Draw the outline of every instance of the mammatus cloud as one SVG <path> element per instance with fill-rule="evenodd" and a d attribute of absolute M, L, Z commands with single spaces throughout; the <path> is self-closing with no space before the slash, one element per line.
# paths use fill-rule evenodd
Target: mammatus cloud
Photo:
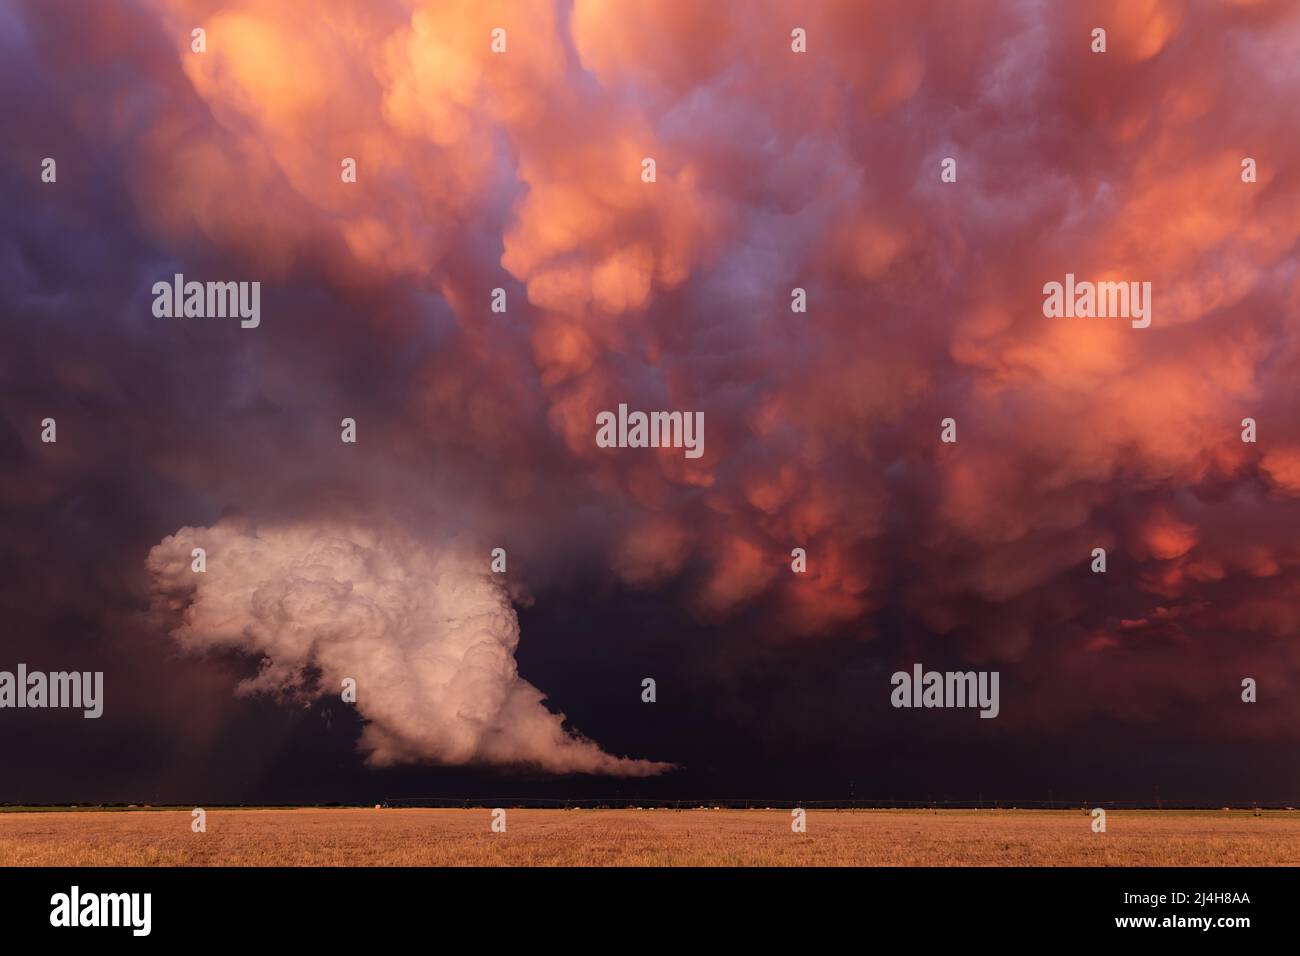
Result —
<path fill-rule="evenodd" d="M 1007 704 L 995 724 L 1033 735 L 1114 715 L 1168 730 L 1294 738 L 1300 725 L 1300 418 L 1298 414 L 1300 182 L 1294 131 L 1300 123 L 1300 8 L 1292 1 L 941 4 L 901 2 L 396 2 L 382 4 L 145 0 L 134 5 L 25 3 L 0 27 L 1 67 L 22 134 L 9 154 L 0 291 L 8 315 L 0 500 L 25 573 L 35 576 L 49 514 L 136 568 L 142 551 L 124 536 L 147 526 L 149 546 L 171 529 L 239 511 L 266 528 L 325 528 L 339 497 L 364 503 L 355 527 L 440 527 L 450 514 L 477 540 L 510 545 L 512 577 L 537 591 L 593 582 L 607 595 L 630 586 L 702 623 L 687 667 L 725 705 L 757 699 L 735 674 L 752 651 L 779 680 L 779 700 L 817 700 L 840 673 L 854 702 L 873 692 L 870 671 L 842 671 L 846 654 L 885 668 L 942 653 L 1003 668 Z M 264 321 L 256 331 L 150 319 L 147 289 L 172 273 L 262 280 Z M 594 415 L 619 404 L 703 411 L 710 442 L 703 458 L 597 448 Z M 1153 326 L 1043 317 L 1042 283 L 1067 275 L 1152 282 Z M 84 517 L 87 488 L 116 494 L 119 524 Z M 346 414 L 361 422 L 359 454 L 340 459 L 337 423 Z M 1240 707 L 1236 682 L 1265 672 L 1261 707 Z M 58 414 L 61 443 L 37 448 L 31 422 Z M 34 182 L 44 155 L 60 156 L 58 185 Z M 1106 25 L 1110 52 L 1090 53 L 1089 33 Z M 939 445 L 939 422 L 956 419 L 959 443 Z M 791 53 L 791 26 L 807 28 L 808 53 Z M 1093 548 L 1109 552 L 1106 574 L 1088 571 Z M 790 573 L 794 546 L 808 551 L 807 574 Z M 1244 417 L 1259 421 L 1258 443 L 1239 440 Z M 340 181 L 341 157 L 357 159 L 357 182 Z M 489 311 L 493 288 L 509 293 L 507 313 Z M 207 28 L 207 52 L 190 51 L 193 27 Z M 792 288 L 807 290 L 807 313 L 790 311 Z M 956 159 L 956 182 L 939 180 L 943 157 Z M 1242 181 L 1242 158 L 1258 161 L 1257 182 Z M 657 182 L 640 179 L 645 156 L 657 159 Z M 824 652 L 800 679 L 790 662 Z M 508 32 L 508 51 L 491 52 L 495 27 Z"/>
<path fill-rule="evenodd" d="M 148 558 L 160 608 L 182 616 L 171 636 L 187 651 L 227 648 L 262 656 L 264 663 L 257 676 L 241 685 L 240 691 L 316 698 L 339 694 L 345 677 L 356 680 L 356 707 L 366 723 L 359 745 L 372 767 L 408 763 L 527 765 L 547 772 L 647 776 L 670 770 L 669 764 L 610 756 L 591 741 L 564 727 L 564 717 L 546 709 L 542 692 L 519 676 L 514 656 L 519 639 L 519 623 L 506 590 L 459 547 L 431 546 L 392 530 L 382 533 L 343 526 L 307 525 L 252 530 L 224 522 L 210 528 L 183 528 L 154 547 Z M 195 548 L 204 548 L 206 571 L 192 570 Z"/>

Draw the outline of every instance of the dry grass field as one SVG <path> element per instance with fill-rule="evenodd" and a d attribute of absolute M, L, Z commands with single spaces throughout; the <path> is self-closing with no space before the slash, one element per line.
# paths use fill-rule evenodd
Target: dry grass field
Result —
<path fill-rule="evenodd" d="M 809 811 L 806 834 L 792 834 L 788 810 L 507 810 L 507 833 L 492 833 L 487 809 L 213 809 L 207 811 L 207 833 L 192 834 L 190 812 L 176 810 L 0 812 L 0 865 L 52 865 L 571 866 L 804 866 L 1205 865 L 1300 865 L 1300 812 L 1198 811 L 1115 811 L 1108 814 L 1108 833 L 1091 833 L 1090 817 L 1079 811 L 953 810 Z"/>

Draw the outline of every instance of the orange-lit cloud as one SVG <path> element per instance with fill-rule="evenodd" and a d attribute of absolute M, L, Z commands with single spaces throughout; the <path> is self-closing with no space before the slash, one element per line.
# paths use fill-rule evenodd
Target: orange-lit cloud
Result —
<path fill-rule="evenodd" d="M 533 558 L 518 574 L 535 590 L 586 573 L 641 591 L 669 590 L 710 626 L 746 620 L 712 661 L 747 641 L 793 654 L 819 642 L 879 643 L 913 661 L 932 648 L 1017 673 L 1032 704 L 1003 708 L 1001 722 L 1028 726 L 1058 704 L 1062 720 L 1122 706 L 1136 720 L 1232 693 L 1246 669 L 1267 665 L 1282 690 L 1300 684 L 1300 654 L 1285 640 L 1300 577 L 1300 414 L 1297 410 L 1300 216 L 1300 20 L 1283 0 L 1217 4 L 1120 0 L 1091 5 L 928 5 L 889 0 L 813 3 L 410 2 L 387 4 L 151 1 L 151 33 L 130 83 L 61 93 L 66 136 L 109 152 L 140 247 L 124 270 L 140 278 L 220 264 L 272 286 L 265 334 L 229 345 L 183 329 L 158 346 L 127 322 L 150 360 L 154 431 L 141 425 L 129 440 L 141 463 L 211 507 L 311 521 L 345 501 L 354 518 L 442 528 L 447 513 L 474 555 L 509 539 Z M 705 456 L 596 447 L 595 415 L 619 405 L 705 412 Z M 1043 317 L 1041 287 L 1065 277 L 1152 283 L 1153 323 Z M 84 406 L 136 407 L 145 400 L 69 359 L 60 369 Z M 12 255 L 5 274 L 27 310 L 51 308 L 37 268 Z M 205 456 L 251 455 L 279 466 L 255 479 L 162 441 L 197 434 Z M 359 414 L 367 465 L 338 459 L 334 421 Z M 67 69 L 38 8 L 23 42 Z M 39 499 L 28 477 L 0 482 L 12 501 Z M 1273 710 L 1272 733 L 1294 725 L 1300 703 Z M 82 51 L 103 70 L 118 39 Z M 207 29 L 207 53 L 189 52 L 189 29 Z M 1090 30 L 1105 25 L 1109 52 L 1090 52 Z M 808 53 L 790 52 L 791 28 L 807 29 Z M 957 444 L 938 441 L 943 418 L 957 419 Z M 1110 554 L 1105 576 L 1088 570 L 1095 547 Z M 958 182 L 940 182 L 940 162 L 957 159 Z M 358 182 L 340 181 L 342 158 L 357 160 Z M 794 547 L 807 549 L 808 573 L 791 572 Z M 60 466 L 93 473 L 97 452 Z M 1240 441 L 1245 417 L 1258 421 L 1258 442 Z M 197 381 L 212 391 L 167 407 Z M 807 312 L 791 312 L 792 289 L 806 290 Z M 1241 181 L 1243 158 L 1257 161 L 1257 182 Z M 505 29 L 507 52 L 491 51 L 492 29 Z M 496 288 L 506 290 L 507 312 L 490 310 Z"/>

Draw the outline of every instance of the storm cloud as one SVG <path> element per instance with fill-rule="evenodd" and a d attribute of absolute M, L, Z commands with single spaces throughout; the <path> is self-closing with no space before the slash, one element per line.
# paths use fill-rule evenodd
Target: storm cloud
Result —
<path fill-rule="evenodd" d="M 30 565 L 51 526 L 69 549 L 116 569 L 83 579 L 78 612 L 115 632 L 156 601 L 143 642 L 238 651 L 263 668 L 245 689 L 327 695 L 344 675 L 359 678 L 360 747 L 371 763 L 526 764 L 554 773 L 644 774 L 666 765 L 613 756 L 571 730 L 515 668 L 522 634 L 512 605 L 589 588 L 594 602 L 637 593 L 695 629 L 674 660 L 703 715 L 768 755 L 787 746 L 778 711 L 885 742 L 911 739 L 899 715 L 855 725 L 852 701 L 888 698 L 887 674 L 923 659 L 1002 671 L 1002 713 L 975 733 L 1038 745 L 1102 720 L 1225 743 L 1294 741 L 1300 715 L 1300 414 L 1297 410 L 1300 206 L 1300 20 L 1287 2 L 911 3 L 481 2 L 255 3 L 144 0 L 113 6 L 18 2 L 0 21 L 8 128 L 0 266 L 6 340 L 0 505 L 12 520 L 5 563 L 25 567 L 4 601 L 36 631 L 57 626 L 42 612 L 77 565 L 66 555 Z M 261 281 L 261 324 L 151 316 L 148 289 L 177 272 L 201 281 Z M 706 453 L 598 447 L 595 416 L 620 405 L 703 413 Z M 1066 276 L 1152 283 L 1153 323 L 1043 316 L 1043 285 Z M 507 581 L 493 583 L 487 553 L 499 545 L 511 554 Z M 188 571 L 190 547 L 212 545 L 208 577 Z M 751 714 L 755 667 L 774 711 Z M 1240 703 L 1242 678 L 1260 680 L 1260 704 Z M 645 757 L 689 764 L 668 740 Z M 43 417 L 59 419 L 58 444 L 38 440 Z M 339 443 L 342 418 L 356 419 L 357 444 Z M 58 183 L 39 180 L 45 156 L 58 158 Z M 806 548 L 808 573 L 791 573 L 791 549 Z M 1107 573 L 1090 572 L 1092 549 L 1107 549 Z M 604 654 L 626 653 L 613 632 L 598 638 Z M 1089 50 L 1095 26 L 1107 28 L 1107 53 Z M 807 54 L 791 52 L 792 28 L 807 30 Z M 1258 422 L 1258 442 L 1240 440 L 1245 417 Z M 206 52 L 191 52 L 192 28 L 206 30 Z M 938 440 L 950 416 L 959 440 Z"/>

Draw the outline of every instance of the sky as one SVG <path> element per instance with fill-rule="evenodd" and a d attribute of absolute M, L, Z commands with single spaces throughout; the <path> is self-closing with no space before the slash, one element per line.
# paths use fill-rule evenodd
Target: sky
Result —
<path fill-rule="evenodd" d="M 1283 0 L 1036 2 L 610 2 L 125 0 L 114 4 L 0 2 L 0 670 L 103 671 L 105 713 L 0 709 L 0 802 L 317 802 L 482 794 L 917 800 L 1300 801 L 1300 274 L 1300 6 Z M 891 674 L 924 669 L 998 673 L 1000 711 L 893 707 Z M 601 447 L 596 416 L 620 407 L 702 414 L 704 449 Z M 1147 328 L 1124 317 L 1045 316 L 1045 284 L 1078 281 L 1151 283 Z M 159 316 L 154 283 L 259 282 L 260 318 Z"/>

